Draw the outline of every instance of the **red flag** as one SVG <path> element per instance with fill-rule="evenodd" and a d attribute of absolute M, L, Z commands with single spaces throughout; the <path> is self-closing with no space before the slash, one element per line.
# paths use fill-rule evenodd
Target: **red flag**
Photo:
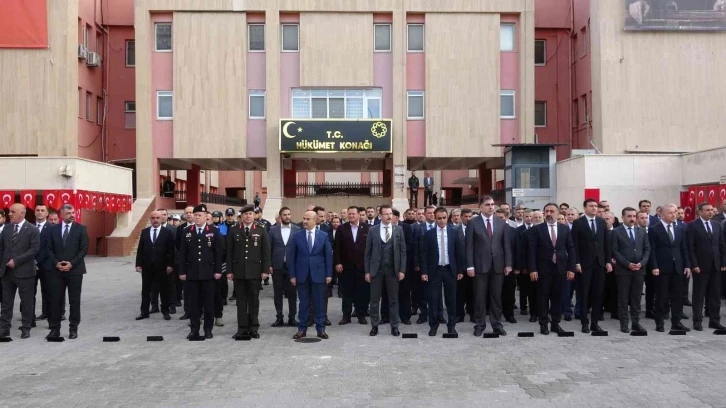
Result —
<path fill-rule="evenodd" d="M 93 210 L 93 205 L 92 200 L 91 198 L 93 193 L 88 191 L 84 191 L 83 194 L 84 195 L 83 208 L 87 210 Z"/>
<path fill-rule="evenodd" d="M 50 209 L 55 209 L 57 210 L 59 206 L 56 204 L 59 202 L 58 191 L 56 190 L 45 190 L 43 193 L 43 203 Z"/>
<path fill-rule="evenodd" d="M 91 192 L 90 195 L 90 209 L 95 210 L 93 211 L 99 210 L 99 200 L 98 200 L 100 193 L 96 192 Z"/>
<path fill-rule="evenodd" d="M 128 212 L 128 201 L 126 196 L 124 195 L 120 195 L 119 197 L 120 209 L 119 211 L 124 213 L 127 212 Z"/>
<path fill-rule="evenodd" d="M 131 195 L 129 195 L 126 197 L 127 203 L 127 211 L 131 211 L 132 209 L 133 203 L 133 199 Z"/>
<path fill-rule="evenodd" d="M 97 206 L 96 208 L 100 211 L 105 211 L 106 209 L 105 194 L 103 193 L 97 193 Z"/>
<path fill-rule="evenodd" d="M 598 188 L 587 188 L 585 189 L 584 190 L 584 198 L 587 199 L 591 198 L 599 202 L 600 202 L 600 189 Z"/>
<path fill-rule="evenodd" d="M 84 191 L 80 190 L 74 190 L 74 201 L 73 203 L 74 207 L 80 208 L 84 208 Z"/>
<path fill-rule="evenodd" d="M 35 206 L 36 197 L 37 191 L 35 190 L 21 190 L 20 195 L 21 203 L 27 208 L 34 210 Z"/>
<path fill-rule="evenodd" d="M 1 197 L 0 205 L 0 209 L 8 208 L 9 207 L 13 204 L 15 203 L 15 191 L 13 190 L 4 190 L 0 191 L 0 199 Z"/>
<path fill-rule="evenodd" d="M 684 209 L 684 215 L 685 213 L 684 220 L 687 222 L 691 221 L 694 217 L 694 208 L 690 201 L 690 191 L 684 191 L 680 193 L 680 204 Z"/>
<path fill-rule="evenodd" d="M 718 187 L 717 185 L 713 185 L 711 186 L 707 186 L 706 191 L 707 195 L 706 200 L 713 206 L 717 206 L 717 191 Z"/>
<path fill-rule="evenodd" d="M 58 191 L 57 204 L 58 208 L 65 204 L 69 204 L 73 205 L 73 194 L 72 190 L 60 190 Z"/>
<path fill-rule="evenodd" d="M 80 206 L 76 206 L 75 209 L 75 222 L 78 223 L 82 223 L 82 210 Z"/>
<path fill-rule="evenodd" d="M 720 185 L 719 188 L 719 200 L 717 204 L 722 204 L 725 200 L 726 202 L 726 185 Z"/>
<path fill-rule="evenodd" d="M 106 196 L 106 206 L 107 212 L 111 213 L 115 213 L 117 212 L 115 195 L 107 193 Z"/>

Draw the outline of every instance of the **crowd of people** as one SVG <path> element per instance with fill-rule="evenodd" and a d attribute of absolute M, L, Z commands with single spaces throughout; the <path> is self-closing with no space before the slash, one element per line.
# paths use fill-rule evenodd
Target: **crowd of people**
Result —
<path fill-rule="evenodd" d="M 709 328 L 724 329 L 720 322 L 720 302 L 725 292 L 721 272 L 726 271 L 726 237 L 723 226 L 724 203 L 720 213 L 708 203 L 698 205 L 698 219 L 685 224 L 682 209 L 673 204 L 662 205 L 651 215 L 651 202 L 642 199 L 637 208 L 625 207 L 617 218 L 606 201 L 584 200 L 582 212 L 566 204 L 547 204 L 542 210 L 498 204 L 489 196 L 482 199 L 478 212 L 467 208 L 450 210 L 434 206 L 407 209 L 403 214 L 386 204 L 377 208 L 352 206 L 337 212 L 311 205 L 296 225 L 290 209 L 283 206 L 272 225 L 261 218 L 261 210 L 252 206 L 210 214 L 204 205 L 185 209 L 185 223 L 175 227 L 161 222 L 169 220 L 163 210 L 151 214 L 151 227 L 144 231 L 137 257 L 137 270 L 143 274 L 142 307 L 138 319 L 149 318 L 149 298 L 156 298 L 153 287 L 161 288 L 161 311 L 165 319 L 184 298 L 184 319 L 190 318 L 190 339 L 197 337 L 213 338 L 213 326 L 222 326 L 229 281 L 233 282 L 238 327 L 235 337 L 260 338 L 259 291 L 272 280 L 276 318 L 271 327 L 296 327 L 295 340 L 306 336 L 308 327 L 315 326 L 318 338 L 328 338 L 328 299 L 335 294 L 343 299 L 340 324 L 370 324 L 370 336 L 377 336 L 381 325 L 389 325 L 392 336 L 400 336 L 400 325 L 428 323 L 430 336 L 437 335 L 440 325 L 445 325 L 447 334 L 457 334 L 456 323 L 473 322 L 473 334 L 480 337 L 487 329 L 487 317 L 493 333 L 505 337 L 504 323 L 517 324 L 516 310 L 540 326 L 540 334 L 562 333 L 561 320 L 580 320 L 582 333 L 603 332 L 600 324 L 606 312 L 619 321 L 622 333 L 645 332 L 640 319 L 643 290 L 645 286 L 645 317 L 655 320 L 656 331 L 663 332 L 665 320 L 671 320 L 671 330 L 691 330 L 683 324 L 683 305 L 693 306 L 693 329 L 703 331 L 703 316 L 709 317 Z M 156 233 L 163 228 L 169 229 L 164 238 Z M 692 302 L 688 300 L 691 279 L 693 283 Z M 202 314 L 205 334 L 200 334 Z"/>
<path fill-rule="evenodd" d="M 487 329 L 487 317 L 494 335 L 507 336 L 504 324 L 517 324 L 516 311 L 539 324 L 541 335 L 563 332 L 560 321 L 580 320 L 582 333 L 603 332 L 600 324 L 606 312 L 619 321 L 622 333 L 646 332 L 640 320 L 643 288 L 645 292 L 645 318 L 655 320 L 655 330 L 663 333 L 666 319 L 671 321 L 671 330 L 690 331 L 681 321 L 689 319 L 682 307 L 692 306 L 692 328 L 701 332 L 705 315 L 710 329 L 726 330 L 720 323 L 720 303 L 726 292 L 726 254 L 725 201 L 718 210 L 706 202 L 697 205 L 697 218 L 686 224 L 683 210 L 673 203 L 657 207 L 653 216 L 648 199 L 622 210 L 618 219 L 610 210 L 608 201 L 584 200 L 582 212 L 566 204 L 549 203 L 540 210 L 495 203 L 492 197 L 484 196 L 477 211 L 431 206 L 407 209 L 403 214 L 390 206 L 343 208 L 340 213 L 311 205 L 302 216 L 302 222 L 294 223 L 291 209 L 282 207 L 273 225 L 262 218 L 262 211 L 254 205 L 210 213 L 204 204 L 184 209 L 183 221 L 161 209 L 152 212 L 139 240 L 135 265 L 142 282 L 140 321 L 159 311 L 166 321 L 183 306 L 182 320 L 189 320 L 189 339 L 213 338 L 213 326 L 224 326 L 223 312 L 229 301 L 236 302 L 237 330 L 234 337 L 260 338 L 259 293 L 271 280 L 276 318 L 270 326 L 296 328 L 294 339 L 304 338 L 313 325 L 319 338 L 328 339 L 328 299 L 336 294 L 343 300 L 339 325 L 370 323 L 370 336 L 378 335 L 380 326 L 389 325 L 392 336 L 400 336 L 400 324 L 429 324 L 429 336 L 436 336 L 440 325 L 446 325 L 446 334 L 457 334 L 457 323 L 474 322 L 473 334 L 480 337 Z M 51 339 L 60 337 L 61 321 L 65 320 L 66 292 L 70 306 L 69 339 L 77 338 L 80 319 L 80 299 L 88 242 L 86 227 L 75 222 L 75 208 L 65 204 L 59 214 L 43 205 L 35 206 L 35 225 L 26 221 L 26 207 L 16 203 L 9 209 L 9 223 L 0 211 L 0 280 L 1 286 L 0 337 L 9 337 L 16 291 L 20 295 L 21 338 L 28 338 L 37 320 L 48 319 Z M 41 289 L 42 315 L 34 316 L 38 283 Z M 228 298 L 230 281 L 234 290 Z"/>

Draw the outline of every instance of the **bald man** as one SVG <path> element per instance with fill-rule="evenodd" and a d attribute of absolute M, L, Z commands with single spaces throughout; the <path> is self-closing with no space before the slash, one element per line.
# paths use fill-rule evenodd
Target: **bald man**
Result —
<path fill-rule="evenodd" d="M 173 272 L 175 245 L 174 235 L 171 230 L 162 226 L 162 222 L 166 221 L 160 211 L 153 211 L 150 215 L 149 219 L 151 226 L 143 229 L 139 241 L 136 259 L 136 272 L 141 274 L 142 282 L 142 290 L 141 313 L 135 320 L 149 319 L 152 287 L 155 282 L 161 295 L 161 310 L 164 320 L 170 320 L 169 309 L 170 286 L 168 282 L 168 276 Z"/>
<path fill-rule="evenodd" d="M 21 302 L 27 306 L 34 306 L 34 291 L 36 271 L 35 258 L 40 248 L 40 234 L 37 228 L 25 220 L 26 208 L 21 204 L 13 204 L 10 209 L 10 224 L 4 228 L 0 236 L 0 278 L 3 294 L 0 312 L 0 337 L 8 337 L 10 331 L 16 292 L 20 293 Z M 25 307 L 22 312 L 21 339 L 29 338 L 35 311 L 33 307 Z"/>

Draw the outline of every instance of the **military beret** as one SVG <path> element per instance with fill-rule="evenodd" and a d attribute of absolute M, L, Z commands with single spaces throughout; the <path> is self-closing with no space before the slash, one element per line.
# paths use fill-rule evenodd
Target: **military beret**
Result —
<path fill-rule="evenodd" d="M 252 205 L 245 205 L 240 211 L 241 214 L 243 214 L 247 212 L 253 212 L 254 210 L 254 206 Z"/>
<path fill-rule="evenodd" d="M 213 217 L 222 217 L 223 215 L 221 211 L 213 211 L 212 214 Z"/>
<path fill-rule="evenodd" d="M 202 204 L 194 207 L 193 212 L 195 213 L 199 212 L 203 212 L 205 213 L 207 212 L 207 208 L 206 205 Z"/>
<path fill-rule="evenodd" d="M 229 216 L 230 215 L 235 215 L 235 210 L 232 208 L 227 208 L 225 211 L 225 215 Z"/>

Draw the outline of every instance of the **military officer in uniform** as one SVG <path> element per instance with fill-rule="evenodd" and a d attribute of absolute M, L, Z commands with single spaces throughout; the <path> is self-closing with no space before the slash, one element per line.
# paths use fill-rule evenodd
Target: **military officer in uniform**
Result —
<path fill-rule="evenodd" d="M 190 339 L 199 337 L 200 321 L 200 310 L 204 309 L 204 338 L 209 339 L 213 338 L 212 332 L 214 320 L 216 281 L 222 277 L 221 269 L 223 261 L 224 241 L 218 229 L 206 223 L 207 210 L 205 205 L 197 205 L 193 210 L 193 224 L 182 230 L 181 242 L 179 252 L 179 277 L 185 284 L 186 301 L 188 305 L 187 311 L 190 315 L 191 331 L 187 338 Z"/>
<path fill-rule="evenodd" d="M 242 222 L 232 227 L 227 234 L 226 250 L 227 279 L 234 282 L 237 301 L 238 330 L 234 337 L 249 335 L 253 338 L 259 338 L 259 293 L 261 289 L 261 280 L 268 279 L 271 265 L 271 258 L 270 247 L 267 229 L 254 221 L 255 209 L 251 204 L 242 208 Z"/>

